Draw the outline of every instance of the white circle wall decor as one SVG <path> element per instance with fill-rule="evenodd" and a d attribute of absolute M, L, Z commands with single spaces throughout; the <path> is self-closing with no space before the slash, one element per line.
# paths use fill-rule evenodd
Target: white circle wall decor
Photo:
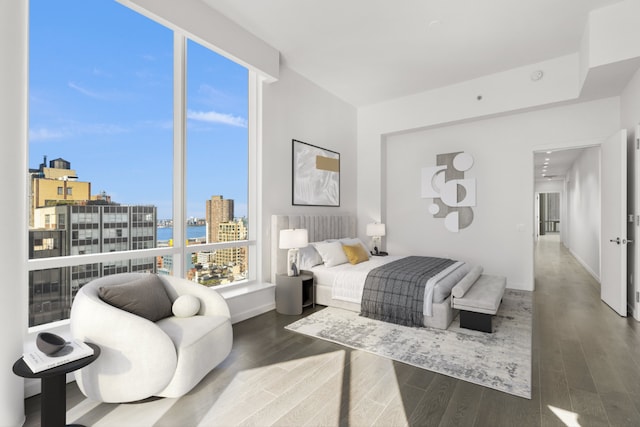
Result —
<path fill-rule="evenodd" d="M 457 154 L 453 160 L 453 165 L 456 170 L 463 172 L 469 170 L 473 165 L 474 159 L 470 154 L 462 152 L 462 153 Z"/>
<path fill-rule="evenodd" d="M 445 217 L 444 222 L 445 227 L 448 231 L 453 232 L 459 232 L 459 213 L 456 211 L 450 213 Z"/>
<path fill-rule="evenodd" d="M 433 215 L 439 214 L 440 208 L 437 204 L 434 203 L 430 205 L 428 209 L 429 213 L 430 213 Z"/>

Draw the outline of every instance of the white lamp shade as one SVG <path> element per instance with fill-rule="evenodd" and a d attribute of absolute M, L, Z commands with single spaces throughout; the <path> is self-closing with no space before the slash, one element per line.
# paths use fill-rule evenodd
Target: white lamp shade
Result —
<path fill-rule="evenodd" d="M 285 229 L 280 231 L 279 242 L 279 249 L 285 249 L 302 248 L 308 246 L 308 233 L 307 229 Z"/>
<path fill-rule="evenodd" d="M 370 223 L 372 224 L 367 224 L 366 229 L 366 235 L 368 236 L 372 236 L 376 237 L 385 236 L 386 232 L 386 228 L 385 224 L 379 223 Z"/>

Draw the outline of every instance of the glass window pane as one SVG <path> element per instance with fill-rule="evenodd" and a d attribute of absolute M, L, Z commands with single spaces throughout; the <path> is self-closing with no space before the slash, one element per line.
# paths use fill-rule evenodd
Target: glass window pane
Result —
<path fill-rule="evenodd" d="M 187 45 L 187 169 L 187 244 L 225 242 L 247 239 L 248 175 L 248 70 L 243 67 L 190 40 Z M 244 280 L 247 276 L 248 254 L 246 248 L 236 248 L 197 253 L 187 259 L 188 276 L 210 286 Z"/>
<path fill-rule="evenodd" d="M 30 47 L 29 158 L 31 182 L 30 213 L 30 239 L 34 241 L 41 230 L 61 230 L 54 239 L 65 242 L 45 251 L 50 256 L 87 254 L 149 248 L 156 246 L 156 222 L 158 218 L 172 219 L 173 98 L 173 31 L 111 0 L 96 0 L 89 2 L 78 0 L 30 0 Z M 30 248 L 31 255 L 45 255 L 42 245 L 38 248 Z M 104 271 L 118 271 L 117 266 Z"/>

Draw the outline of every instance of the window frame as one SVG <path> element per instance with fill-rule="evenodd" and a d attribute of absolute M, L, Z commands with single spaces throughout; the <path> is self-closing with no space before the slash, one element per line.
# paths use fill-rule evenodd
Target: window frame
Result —
<path fill-rule="evenodd" d="M 229 242 L 186 245 L 186 207 L 187 203 L 186 182 L 186 124 L 187 110 L 186 99 L 187 35 L 179 30 L 167 26 L 173 33 L 173 198 L 172 202 L 173 218 L 173 246 L 112 252 L 73 255 L 58 257 L 27 259 L 28 272 L 57 268 L 80 266 L 99 263 L 105 264 L 153 257 L 172 256 L 173 276 L 186 277 L 187 258 L 197 252 L 239 247 L 246 247 L 248 254 L 248 275 L 246 279 L 214 287 L 220 289 L 244 286 L 257 282 L 262 276 L 261 244 L 257 236 L 261 235 L 260 206 L 261 183 L 259 179 L 261 172 L 260 164 L 261 150 L 258 137 L 261 126 L 262 80 L 254 70 L 248 68 L 248 160 L 248 172 L 247 220 L 249 225 L 247 239 Z M 30 327 L 28 332 L 35 332 L 70 323 L 66 319 Z M 203 44 L 217 54 L 221 54 L 209 45 Z M 142 13 L 133 9 L 131 13 Z"/>

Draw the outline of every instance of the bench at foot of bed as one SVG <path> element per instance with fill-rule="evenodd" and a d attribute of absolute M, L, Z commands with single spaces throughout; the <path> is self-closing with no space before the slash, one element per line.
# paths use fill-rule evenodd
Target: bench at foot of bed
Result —
<path fill-rule="evenodd" d="M 451 303 L 453 308 L 460 310 L 460 327 L 491 333 L 492 333 L 492 316 L 496 314 L 502 299 L 506 286 L 506 278 L 502 276 L 495 276 L 479 274 L 476 280 L 467 285 L 463 284 L 461 288 L 455 289 L 461 284 L 455 286 L 452 292 Z"/>

